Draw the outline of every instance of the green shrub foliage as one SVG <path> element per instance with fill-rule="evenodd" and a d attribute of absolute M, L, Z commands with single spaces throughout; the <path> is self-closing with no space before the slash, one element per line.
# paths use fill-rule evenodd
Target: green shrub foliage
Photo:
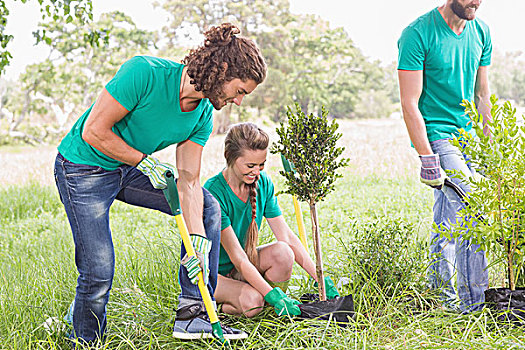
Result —
<path fill-rule="evenodd" d="M 276 129 L 280 140 L 272 145 L 271 152 L 281 154 L 294 165 L 295 173 L 282 171 L 279 173 L 286 178 L 287 189 L 283 192 L 298 196 L 299 200 L 312 204 L 323 200 L 334 188 L 334 181 L 342 176 L 335 171 L 340 168 L 346 166 L 349 160 L 340 157 L 345 147 L 337 147 L 336 143 L 343 134 L 337 133 L 338 125 L 335 120 L 329 121 L 327 117 L 328 112 L 323 106 L 321 115 L 305 114 L 297 103 L 294 112 L 291 107 L 287 107 L 288 126 L 282 124 Z"/>
<path fill-rule="evenodd" d="M 385 295 L 390 296 L 412 289 L 419 289 L 424 285 L 427 260 L 426 254 L 421 254 L 427 250 L 427 244 L 417 236 L 413 224 L 405 222 L 400 219 L 381 218 L 375 221 L 355 226 L 352 240 L 345 246 L 347 256 L 351 266 L 353 283 L 357 285 L 364 285 L 372 282 L 380 288 Z"/>
<path fill-rule="evenodd" d="M 507 271 L 508 287 L 514 290 L 518 279 L 523 272 L 525 260 L 525 200 L 525 128 L 522 117 L 518 118 L 510 102 L 499 104 L 496 96 L 491 96 L 491 119 L 483 125 L 483 117 L 477 110 L 474 102 L 464 100 L 462 104 L 470 117 L 476 137 L 462 131 L 460 137 L 453 140 L 454 145 L 461 148 L 472 164 L 483 177 L 467 177 L 462 174 L 455 174 L 471 184 L 472 190 L 467 199 L 468 206 L 464 210 L 465 217 L 475 218 L 482 214 L 483 220 L 468 220 L 460 224 L 456 223 L 454 233 L 456 237 L 460 235 L 474 243 L 480 245 L 480 249 L 490 252 L 498 258 L 497 262 L 504 264 Z"/>

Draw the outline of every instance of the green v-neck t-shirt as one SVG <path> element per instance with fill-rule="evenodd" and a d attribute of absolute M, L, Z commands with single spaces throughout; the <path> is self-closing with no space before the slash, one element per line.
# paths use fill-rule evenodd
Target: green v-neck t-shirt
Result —
<path fill-rule="evenodd" d="M 398 69 L 412 71 L 423 70 L 423 86 L 421 95 L 418 102 L 418 106 L 425 122 L 429 141 L 454 137 L 459 135 L 459 129 L 471 131 L 470 119 L 461 105 L 463 98 L 470 101 L 474 100 L 474 91 L 478 67 L 487 66 L 491 63 L 492 44 L 488 26 L 478 18 L 467 22 L 463 31 L 458 35 L 452 31 L 440 13 L 437 7 L 421 16 L 404 29 L 398 42 L 399 53 L 398 62 Z"/>
<path fill-rule="evenodd" d="M 114 125 L 112 129 L 115 134 L 121 138 L 130 146 L 146 154 L 150 154 L 163 149 L 171 145 L 190 140 L 202 146 L 206 143 L 212 131 L 213 123 L 213 107 L 208 99 L 202 99 L 199 104 L 194 110 L 187 112 L 181 111 L 179 94 L 181 77 L 184 65 L 167 59 L 145 56 L 136 56 L 125 62 L 105 87 L 109 94 L 129 112 L 126 116 Z M 76 122 L 58 147 L 58 151 L 68 160 L 74 163 L 99 166 L 107 170 L 115 170 L 124 163 L 107 156 L 88 144 L 81 138 L 85 123 L 92 110 L 93 104 Z"/>
<path fill-rule="evenodd" d="M 221 209 L 221 231 L 231 226 L 241 245 L 244 249 L 247 230 L 251 222 L 252 212 L 252 208 L 249 199 L 244 202 L 236 195 L 226 181 L 221 172 L 205 182 L 204 187 L 216 198 L 220 205 Z M 256 215 L 256 223 L 260 229 L 263 217 L 268 218 L 273 218 L 282 215 L 274 190 L 274 186 L 269 176 L 263 170 L 258 181 Z M 219 262 L 219 274 L 226 275 L 235 267 L 221 244 Z"/>

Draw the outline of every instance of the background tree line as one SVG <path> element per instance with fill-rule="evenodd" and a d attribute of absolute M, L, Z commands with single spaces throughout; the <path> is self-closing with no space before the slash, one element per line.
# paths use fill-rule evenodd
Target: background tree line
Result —
<path fill-rule="evenodd" d="M 91 14 L 91 0 L 57 0 L 48 4 L 41 0 L 33 0 L 42 6 L 43 18 L 35 35 L 37 42 L 42 42 L 50 48 L 50 55 L 46 60 L 28 66 L 17 82 L 0 79 L 0 144 L 19 142 L 35 143 L 54 143 L 94 100 L 105 84 L 125 60 L 139 54 L 155 55 L 180 61 L 193 45 L 188 39 L 193 33 L 201 33 L 211 26 L 224 22 L 235 23 L 241 30 L 242 35 L 255 39 L 259 45 L 268 64 L 268 76 L 262 86 L 246 99 L 241 108 L 228 108 L 216 113 L 215 132 L 223 132 L 231 122 L 251 118 L 265 118 L 276 122 L 284 116 L 285 107 L 297 102 L 305 112 L 318 111 L 325 106 L 334 118 L 384 118 L 399 110 L 396 66 L 395 61 L 386 67 L 364 56 L 343 28 L 331 28 L 328 22 L 315 15 L 299 15 L 291 13 L 288 0 L 195 0 L 190 2 L 182 0 L 157 1 L 155 5 L 169 12 L 169 23 L 158 32 L 152 32 L 138 28 L 129 16 L 122 12 L 105 13 L 95 22 Z M 525 64 L 520 53 L 495 53 L 491 73 L 492 88 L 499 97 L 525 104 Z M 4 39 L 3 29 L 9 12 L 0 11 L 0 34 Z M 10 56 L 3 45 L 1 55 L 9 62 Z M 7 63 L 2 61 L 0 69 Z"/>

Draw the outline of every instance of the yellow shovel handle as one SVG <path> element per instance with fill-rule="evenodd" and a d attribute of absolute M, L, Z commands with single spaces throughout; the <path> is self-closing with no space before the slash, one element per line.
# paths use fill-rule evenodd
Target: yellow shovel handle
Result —
<path fill-rule="evenodd" d="M 186 224 L 183 217 L 178 192 L 173 173 L 169 170 L 164 173 L 166 179 L 167 187 L 164 191 L 164 194 L 176 221 L 187 254 L 192 257 L 196 255 Z M 198 274 L 198 287 L 204 303 L 205 308 L 209 317 L 212 328 L 212 335 L 223 345 L 227 345 L 229 348 L 229 342 L 224 337 L 221 325 L 218 319 L 217 314 L 208 289 L 204 282 L 204 277 L 201 270 Z"/>
<path fill-rule="evenodd" d="M 300 239 L 306 251 L 308 251 L 308 248 L 306 240 L 305 230 L 301 209 L 298 201 L 296 197 L 297 196 L 293 196 L 293 201 L 295 214 L 298 228 L 299 234 Z"/>
<path fill-rule="evenodd" d="M 203 274 L 201 270 L 198 275 L 198 286 L 207 312 L 211 323 L 218 322 L 218 318 L 207 287 L 204 282 Z M 191 257 L 197 255 L 192 244 L 190 238 L 185 222 L 181 214 L 175 216 L 175 219 L 180 232 L 183 243 L 186 250 L 187 255 Z"/>

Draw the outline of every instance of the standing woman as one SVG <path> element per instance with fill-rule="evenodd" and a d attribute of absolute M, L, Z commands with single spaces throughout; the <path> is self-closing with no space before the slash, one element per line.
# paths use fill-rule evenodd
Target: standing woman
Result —
<path fill-rule="evenodd" d="M 265 301 L 274 306 L 277 315 L 299 315 L 298 301 L 290 298 L 285 294 L 295 261 L 316 281 L 315 265 L 300 241 L 287 225 L 283 217 L 274 193 L 274 186 L 270 178 L 263 170 L 266 162 L 269 139 L 268 135 L 253 123 L 241 123 L 231 127 L 225 139 L 225 155 L 227 167 L 209 180 L 204 185 L 219 202 L 222 214 L 221 225 L 221 243 L 218 280 L 215 296 L 217 303 L 223 303 L 222 311 L 231 314 L 252 317 L 261 312 Z M 257 247 L 258 231 L 264 216 L 278 241 Z M 328 298 L 333 298 L 339 295 L 331 279 L 327 275 L 325 282 Z"/>

